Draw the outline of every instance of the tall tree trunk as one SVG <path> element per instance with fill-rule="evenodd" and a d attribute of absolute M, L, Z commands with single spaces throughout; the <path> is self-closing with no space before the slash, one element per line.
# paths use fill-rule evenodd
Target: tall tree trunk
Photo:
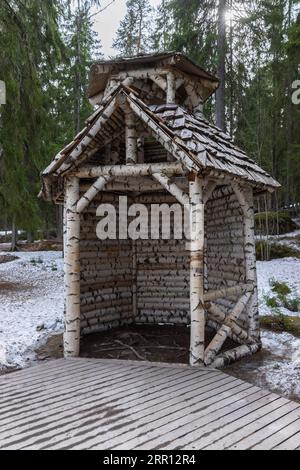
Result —
<path fill-rule="evenodd" d="M 220 85 L 217 91 L 216 96 L 216 125 L 224 131 L 226 130 L 225 117 L 225 90 L 226 68 L 225 62 L 226 58 L 226 20 L 225 16 L 226 12 L 226 0 L 219 0 L 218 13 L 218 39 L 217 43 L 218 59 L 218 67 L 217 74 L 220 81 Z"/>
<path fill-rule="evenodd" d="M 75 125 L 76 133 L 79 133 L 81 129 L 81 121 L 80 117 L 81 113 L 81 93 L 82 95 L 81 87 L 82 83 L 81 76 L 81 21 L 82 17 L 81 6 L 81 0 L 78 0 L 77 9 L 77 17 L 76 21 L 77 27 L 76 50 L 75 86 L 76 94 L 75 117 Z"/>
<path fill-rule="evenodd" d="M 30 244 L 34 242 L 34 232 L 32 230 L 28 230 L 27 233 L 27 243 L 31 243 Z"/>
<path fill-rule="evenodd" d="M 230 19 L 230 32 L 229 36 L 230 56 L 229 64 L 230 70 L 229 72 L 230 76 L 230 108 L 229 112 L 230 128 L 230 135 L 233 139 L 234 129 L 234 85 L 233 80 L 234 82 L 233 69 L 233 20 L 232 16 L 233 6 L 233 2 L 234 1 L 230 0 L 230 10 L 231 14 Z"/>
<path fill-rule="evenodd" d="M 16 220 L 15 216 L 13 216 L 12 225 L 11 243 L 11 250 L 12 252 L 17 251 L 18 235 L 18 233 L 16 225 Z"/>
<path fill-rule="evenodd" d="M 62 205 L 58 205 L 57 207 L 56 205 L 56 219 L 57 233 L 57 237 L 58 241 L 62 241 L 63 239 L 63 207 Z"/>

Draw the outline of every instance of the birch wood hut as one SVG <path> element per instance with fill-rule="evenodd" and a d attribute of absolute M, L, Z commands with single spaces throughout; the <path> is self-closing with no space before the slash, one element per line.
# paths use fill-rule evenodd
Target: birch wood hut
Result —
<path fill-rule="evenodd" d="M 234 144 L 231 138 L 206 120 L 203 115 L 203 105 L 214 93 L 220 84 L 216 78 L 178 52 L 99 62 L 92 66 L 89 90 L 89 97 L 96 110 L 80 134 L 58 154 L 42 175 L 42 196 L 47 200 L 64 205 L 65 223 L 64 236 L 65 258 L 65 320 L 64 351 L 66 357 L 79 357 L 81 335 L 136 323 L 182 324 L 191 326 L 190 365 L 222 366 L 259 350 L 261 346 L 258 316 L 253 200 L 255 195 L 278 188 L 279 184 Z M 127 195 L 129 203 L 152 204 L 172 204 L 177 202 L 188 207 L 192 230 L 190 240 L 161 239 L 133 240 L 120 236 L 115 240 L 99 240 L 96 234 L 97 208 L 102 202 L 118 206 L 119 197 Z M 206 333 L 209 329 L 215 332 L 211 341 L 207 341 Z M 227 339 L 231 339 L 232 349 L 223 348 Z"/>

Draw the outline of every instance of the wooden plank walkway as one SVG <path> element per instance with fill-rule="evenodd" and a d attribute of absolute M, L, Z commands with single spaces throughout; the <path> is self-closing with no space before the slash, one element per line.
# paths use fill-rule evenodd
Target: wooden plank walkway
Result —
<path fill-rule="evenodd" d="M 118 450 L 233 449 L 300 449 L 300 405 L 215 370 L 134 362 L 84 359 L 54 361 L 15 373 L 0 377 L 0 450 L 55 450 L 66 449 L 81 450 L 85 449 Z"/>

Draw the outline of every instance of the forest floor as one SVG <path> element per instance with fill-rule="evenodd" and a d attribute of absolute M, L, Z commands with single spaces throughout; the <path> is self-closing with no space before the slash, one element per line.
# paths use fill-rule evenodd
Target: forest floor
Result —
<path fill-rule="evenodd" d="M 47 360 L 62 357 L 63 303 L 63 261 L 61 251 L 29 251 L 10 254 L 0 251 L 0 374 L 30 365 L 34 360 Z M 286 396 L 300 400 L 300 322 L 298 326 L 299 338 L 294 334 L 285 331 L 285 322 L 276 332 L 270 323 L 262 332 L 263 351 L 251 358 L 245 359 L 234 365 L 227 368 L 226 372 L 248 381 Z M 88 356 L 127 359 L 188 363 L 189 330 L 187 327 L 156 327 L 147 328 L 137 327 L 132 329 L 94 335 L 84 339 L 82 343 L 82 354 Z M 292 312 L 283 306 L 279 309 L 268 300 L 275 295 L 273 289 L 274 280 L 280 283 L 286 283 L 290 289 L 290 295 L 294 299 L 300 297 L 300 258 L 285 258 L 264 262 L 258 262 L 259 307 L 262 318 L 279 319 L 282 323 L 282 318 L 300 321 L 300 310 Z"/>

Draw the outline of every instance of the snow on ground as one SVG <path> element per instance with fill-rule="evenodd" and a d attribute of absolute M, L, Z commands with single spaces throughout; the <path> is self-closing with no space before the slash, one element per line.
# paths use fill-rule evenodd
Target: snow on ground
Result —
<path fill-rule="evenodd" d="M 270 331 L 264 331 L 262 337 L 264 350 L 270 354 L 270 358 L 260 365 L 259 370 L 259 374 L 264 380 L 267 386 L 280 393 L 291 397 L 294 396 L 300 398 L 300 339 L 288 333 L 274 333 Z"/>
<path fill-rule="evenodd" d="M 296 338 L 292 335 L 287 333 L 281 333 L 281 334 L 265 331 L 262 333 L 263 345 L 264 349 L 270 354 L 270 358 L 265 361 L 260 367 L 260 375 L 263 376 L 267 386 L 272 388 L 282 394 L 290 396 L 296 396 L 300 399 L 300 339 Z"/>
<path fill-rule="evenodd" d="M 15 254 L 21 259 L 0 265 L 0 366 L 23 366 L 35 357 L 34 351 L 37 345 L 46 340 L 50 333 L 63 331 L 63 261 L 61 252 L 19 252 Z"/>
<path fill-rule="evenodd" d="M 292 290 L 295 297 L 300 297 L 300 259 L 294 258 L 284 258 L 282 259 L 278 259 L 266 262 L 258 261 L 257 264 L 258 286 L 259 294 L 259 307 L 260 315 L 268 315 L 273 314 L 271 310 L 266 304 L 264 297 L 269 295 L 274 296 L 271 290 L 270 284 L 270 280 L 273 279 L 280 282 L 286 282 Z M 300 312 L 296 313 L 291 312 L 286 309 L 281 308 L 282 313 L 291 316 L 300 316 Z"/>
<path fill-rule="evenodd" d="M 259 353 L 244 359 L 226 368 L 225 372 L 263 388 L 272 391 L 288 398 L 300 401 L 300 339 L 288 333 L 276 333 L 269 331 L 262 331 L 263 350 Z"/>

